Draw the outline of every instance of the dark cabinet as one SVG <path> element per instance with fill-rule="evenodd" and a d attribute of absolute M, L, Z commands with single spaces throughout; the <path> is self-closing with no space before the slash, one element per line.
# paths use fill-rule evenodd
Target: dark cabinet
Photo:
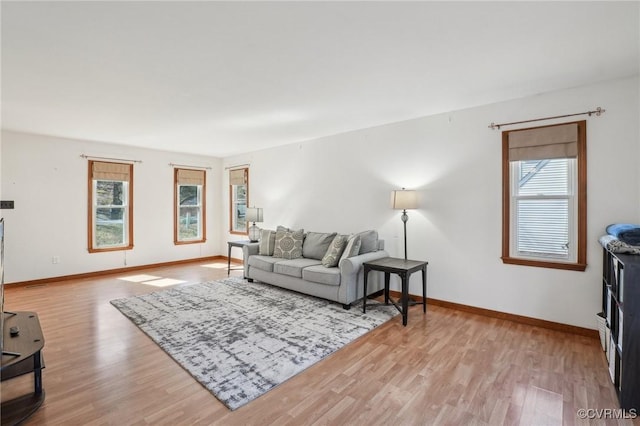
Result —
<path fill-rule="evenodd" d="M 610 376 L 619 398 L 621 408 L 628 410 L 633 409 L 640 410 L 640 256 L 628 255 L 612 253 L 605 249 L 603 255 L 603 312 L 608 326 L 607 357 Z"/>

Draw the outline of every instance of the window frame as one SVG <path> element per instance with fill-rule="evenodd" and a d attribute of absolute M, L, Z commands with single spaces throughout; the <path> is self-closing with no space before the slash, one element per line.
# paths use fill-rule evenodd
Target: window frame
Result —
<path fill-rule="evenodd" d="M 174 242 L 175 245 L 180 245 L 202 243 L 206 242 L 206 171 L 204 170 L 181 168 L 174 168 Z M 199 194 L 200 220 L 199 222 L 200 234 L 198 238 L 182 240 L 178 238 L 180 234 L 179 230 L 180 210 L 181 206 L 179 202 L 180 190 L 180 186 L 194 186 L 198 187 Z M 179 182 L 179 176 L 180 170 L 203 172 L 203 185 L 181 185 Z M 186 207 L 195 207 L 193 206 L 183 206 Z"/>
<path fill-rule="evenodd" d="M 569 122 L 543 126 L 511 130 L 502 132 L 502 258 L 503 263 L 509 264 L 578 271 L 584 271 L 587 265 L 586 261 L 587 255 L 587 163 L 586 140 L 586 120 Z M 565 125 L 577 123 L 577 155 L 575 164 L 576 172 L 570 179 L 576 177 L 575 187 L 576 191 L 574 195 L 575 199 L 573 218 L 576 222 L 575 243 L 577 247 L 575 260 L 565 260 L 549 258 L 543 258 L 521 257 L 513 255 L 512 251 L 511 230 L 514 217 L 512 213 L 513 201 L 511 166 L 509 159 L 509 134 L 513 132 Z"/>
<path fill-rule="evenodd" d="M 114 251 L 130 250 L 134 247 L 133 224 L 133 164 L 105 161 L 88 160 L 88 249 L 89 253 L 107 252 Z M 98 181 L 107 181 L 124 182 L 123 188 L 126 188 L 126 206 L 124 206 L 125 211 L 123 215 L 125 234 L 126 241 L 122 245 L 103 247 L 97 247 L 95 240 L 95 227 L 97 224 L 96 216 L 98 207 L 97 204 L 97 195 L 94 189 Z M 129 170 L 129 181 L 109 179 L 94 179 L 93 172 L 95 163 L 109 163 L 127 166 Z"/>
<path fill-rule="evenodd" d="M 229 178 L 232 172 L 242 170 L 244 177 L 244 185 L 233 185 L 230 181 L 229 186 L 229 233 L 236 235 L 248 235 L 249 224 L 245 219 L 245 229 L 241 230 L 234 228 L 235 223 L 237 223 L 236 208 L 237 203 L 235 197 L 236 192 L 234 187 L 239 186 L 245 186 L 245 212 L 249 205 L 249 169 L 248 167 L 229 169 Z"/>

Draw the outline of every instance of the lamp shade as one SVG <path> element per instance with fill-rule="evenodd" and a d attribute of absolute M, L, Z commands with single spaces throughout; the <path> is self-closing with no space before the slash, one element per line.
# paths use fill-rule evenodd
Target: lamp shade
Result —
<path fill-rule="evenodd" d="M 417 208 L 417 195 L 416 191 L 412 190 L 406 190 L 394 190 L 391 195 L 392 201 L 392 208 L 400 210 L 413 209 Z"/>
<path fill-rule="evenodd" d="M 246 209 L 246 220 L 249 222 L 263 222 L 263 210 L 264 209 L 260 208 L 251 207 Z"/>

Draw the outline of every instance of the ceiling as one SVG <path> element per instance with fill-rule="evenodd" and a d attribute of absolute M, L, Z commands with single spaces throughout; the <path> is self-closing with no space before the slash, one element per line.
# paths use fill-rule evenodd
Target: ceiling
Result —
<path fill-rule="evenodd" d="M 163 2 L 19 2 L 1 1 L 2 129 L 222 157 L 423 116 L 639 74 L 640 57 L 639 2 L 187 2 L 183 1 Z"/>

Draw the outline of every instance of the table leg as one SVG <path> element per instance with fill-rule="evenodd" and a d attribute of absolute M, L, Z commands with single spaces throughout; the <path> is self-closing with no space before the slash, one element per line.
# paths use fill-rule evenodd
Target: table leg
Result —
<path fill-rule="evenodd" d="M 425 266 L 422 271 L 422 289 L 423 299 L 423 312 L 426 313 L 426 283 L 427 285 L 426 276 L 426 266 Z"/>
<path fill-rule="evenodd" d="M 366 313 L 367 290 L 368 282 L 368 274 L 369 270 L 365 265 L 364 272 L 364 281 L 363 279 L 364 284 L 363 305 L 363 313 Z"/>
<path fill-rule="evenodd" d="M 33 355 L 34 359 L 34 393 L 38 395 L 42 394 L 42 370 L 41 355 L 41 351 L 38 351 Z"/>
<path fill-rule="evenodd" d="M 401 273 L 402 289 L 402 302 L 401 300 L 402 306 L 403 326 L 406 326 L 407 322 L 408 308 L 408 278 L 406 273 Z"/>
<path fill-rule="evenodd" d="M 384 291 L 385 305 L 388 305 L 389 303 L 389 297 L 390 277 L 390 273 L 386 272 L 384 272 L 385 276 Z"/>
<path fill-rule="evenodd" d="M 229 243 L 228 248 L 228 277 L 230 274 L 230 269 L 231 249 L 232 247 Z"/>

